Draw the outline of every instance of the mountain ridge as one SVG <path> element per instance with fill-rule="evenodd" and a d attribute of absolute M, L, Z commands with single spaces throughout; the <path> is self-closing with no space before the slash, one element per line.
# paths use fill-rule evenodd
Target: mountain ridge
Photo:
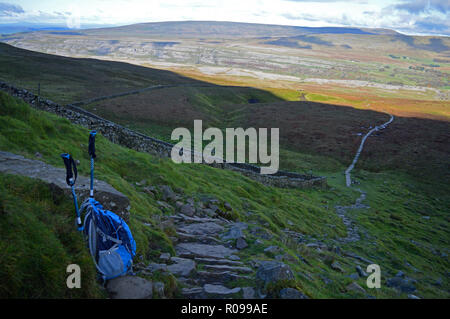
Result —
<path fill-rule="evenodd" d="M 197 38 L 199 36 L 228 36 L 232 38 L 241 37 L 248 31 L 248 37 L 252 38 L 262 36 L 267 36 L 268 31 L 274 37 L 279 36 L 309 34 L 343 34 L 347 33 L 354 34 L 375 34 L 379 35 L 386 34 L 395 35 L 400 33 L 394 30 L 378 28 L 340 27 L 311 27 L 286 25 L 251 23 L 224 21 L 168 21 L 166 22 L 151 22 L 139 23 L 115 27 L 111 27 L 79 30 L 93 34 L 99 34 L 106 30 L 111 31 L 144 32 L 148 35 L 154 35 L 164 30 L 166 36 L 172 35 L 177 37 L 190 36 Z M 194 30 L 184 29 L 190 27 Z"/>

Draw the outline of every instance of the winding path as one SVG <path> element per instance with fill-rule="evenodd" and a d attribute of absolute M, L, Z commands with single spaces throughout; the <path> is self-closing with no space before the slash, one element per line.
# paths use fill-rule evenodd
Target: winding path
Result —
<path fill-rule="evenodd" d="M 357 225 L 347 215 L 347 211 L 351 209 L 366 209 L 370 207 L 362 203 L 366 197 L 366 193 L 360 189 L 356 189 L 361 195 L 355 202 L 353 205 L 347 206 L 335 206 L 336 213 L 342 220 L 347 229 L 347 236 L 338 240 L 344 242 L 353 242 L 358 241 L 360 237 Z M 366 140 L 373 132 L 381 130 L 386 128 L 394 119 L 393 115 L 389 114 L 390 120 L 381 125 L 377 126 L 372 129 L 364 136 L 352 162 L 345 172 L 346 180 L 346 186 L 351 188 L 351 177 L 350 173 L 355 166 L 363 149 Z"/>
<path fill-rule="evenodd" d="M 378 131 L 385 128 L 394 120 L 394 116 L 390 114 L 390 120 L 381 125 L 377 126 L 369 131 L 362 139 L 361 143 L 353 160 L 353 161 L 350 166 L 346 169 L 345 173 L 346 177 L 346 183 L 347 187 L 351 187 L 351 178 L 350 173 L 353 169 L 357 162 L 362 151 L 366 140 L 373 132 Z"/>

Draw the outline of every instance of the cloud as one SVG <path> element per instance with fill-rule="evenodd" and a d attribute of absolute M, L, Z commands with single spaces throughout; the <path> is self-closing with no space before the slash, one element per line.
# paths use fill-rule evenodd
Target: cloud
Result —
<path fill-rule="evenodd" d="M 24 1 L 23 8 L 15 4 L 0 2 L 0 13 L 1 23 L 12 22 L 18 23 L 22 22 L 67 24 L 74 27 L 97 24 L 119 25 L 146 22 L 190 20 L 209 20 L 274 24 L 316 27 L 329 27 L 333 26 L 350 27 L 387 28 L 410 34 L 439 34 L 449 35 L 450 23 L 449 13 L 450 9 L 449 0 L 316 0 L 232 0 L 222 1 L 200 0 L 166 0 L 162 1 L 152 0 L 80 0 L 76 2 L 60 1 Z"/>
<path fill-rule="evenodd" d="M 293 2 L 334 2 L 332 3 L 339 2 L 348 2 L 359 3 L 366 4 L 367 2 L 367 0 L 332 0 L 286 0 L 284 1 Z"/>
<path fill-rule="evenodd" d="M 8 3 L 0 2 L 0 16 L 12 16 L 24 13 L 24 11 L 22 7 L 18 5 Z"/>
<path fill-rule="evenodd" d="M 401 0 L 402 3 L 395 5 L 395 8 L 399 10 L 403 10 L 413 14 L 428 13 L 434 10 L 446 14 L 450 11 L 450 1 L 446 0 Z"/>

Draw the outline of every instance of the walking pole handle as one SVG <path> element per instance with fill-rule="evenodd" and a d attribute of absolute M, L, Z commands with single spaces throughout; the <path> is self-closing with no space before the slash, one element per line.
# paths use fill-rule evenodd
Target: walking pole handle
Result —
<path fill-rule="evenodd" d="M 96 130 L 92 130 L 89 135 L 89 154 L 91 158 L 96 158 L 95 149 L 95 137 L 97 133 Z"/>
<path fill-rule="evenodd" d="M 62 154 L 61 155 L 61 156 L 65 165 L 66 171 L 66 182 L 69 186 L 73 186 L 75 184 L 77 177 L 77 168 L 75 162 L 70 154 L 66 153 Z"/>
<path fill-rule="evenodd" d="M 70 154 L 66 153 L 62 153 L 61 156 L 63 160 L 66 170 L 66 182 L 71 188 L 74 203 L 76 214 L 76 219 L 77 229 L 80 231 L 84 230 L 83 229 L 83 225 L 81 221 L 80 215 L 78 207 L 77 199 L 74 186 L 77 178 L 77 168 L 75 162 Z"/>

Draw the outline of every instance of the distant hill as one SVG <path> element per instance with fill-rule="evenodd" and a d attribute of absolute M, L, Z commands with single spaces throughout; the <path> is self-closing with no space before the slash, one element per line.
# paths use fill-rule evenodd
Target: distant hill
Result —
<path fill-rule="evenodd" d="M 391 35 L 398 34 L 396 31 L 383 29 L 367 29 L 347 27 L 309 27 L 289 26 L 265 24 L 229 22 L 206 21 L 182 21 L 178 22 L 165 22 L 143 23 L 111 28 L 84 30 L 84 33 L 92 35 L 103 35 L 110 34 L 121 35 L 133 33 L 136 36 L 158 36 L 184 38 L 197 38 L 201 37 L 208 38 L 250 38 L 265 37 L 292 36 L 308 34 L 389 34 Z"/>

